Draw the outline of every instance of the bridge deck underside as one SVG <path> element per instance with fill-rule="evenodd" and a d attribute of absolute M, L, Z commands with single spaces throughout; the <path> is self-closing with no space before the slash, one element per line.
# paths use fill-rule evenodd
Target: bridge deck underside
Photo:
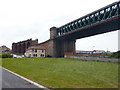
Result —
<path fill-rule="evenodd" d="M 95 24 L 94 24 L 90 26 L 84 27 L 86 28 L 79 29 L 75 31 L 65 34 L 61 36 L 59 36 L 55 39 L 63 40 L 67 40 L 71 39 L 69 40 L 74 39 L 72 40 L 77 39 L 78 39 L 87 37 L 95 35 L 104 33 L 113 31 L 118 30 L 120 29 L 120 16 L 116 17 L 115 17 L 109 20 L 105 21 Z"/>

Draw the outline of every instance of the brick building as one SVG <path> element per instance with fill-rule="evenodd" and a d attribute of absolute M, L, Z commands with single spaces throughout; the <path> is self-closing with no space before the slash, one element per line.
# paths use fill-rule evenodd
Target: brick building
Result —
<path fill-rule="evenodd" d="M 22 41 L 16 43 L 12 43 L 12 52 L 15 53 L 24 54 L 25 52 L 28 47 L 33 46 L 38 44 L 38 39 L 35 40 L 29 39 L 28 40 Z"/>

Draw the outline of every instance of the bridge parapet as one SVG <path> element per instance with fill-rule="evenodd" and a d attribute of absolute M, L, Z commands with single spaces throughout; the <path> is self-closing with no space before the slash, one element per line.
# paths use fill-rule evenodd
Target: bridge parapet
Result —
<path fill-rule="evenodd" d="M 57 29 L 56 35 L 57 33 L 56 37 L 58 37 L 71 32 L 74 31 L 79 30 L 77 29 L 81 29 L 94 24 L 102 22 L 106 20 L 107 20 L 120 16 L 120 1 L 113 3 L 96 11 L 89 14 L 80 18 L 69 23 L 58 28 Z"/>

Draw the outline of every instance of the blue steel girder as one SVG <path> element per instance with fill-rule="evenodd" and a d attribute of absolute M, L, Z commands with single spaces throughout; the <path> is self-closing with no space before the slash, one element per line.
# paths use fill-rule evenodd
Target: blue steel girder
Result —
<path fill-rule="evenodd" d="M 73 31 L 86 27 L 94 24 L 97 23 L 110 19 L 115 17 L 120 16 L 120 1 L 113 3 L 105 7 L 100 9 L 85 16 L 71 22 L 58 28 L 57 29 L 57 36 L 60 36 L 70 32 Z"/>

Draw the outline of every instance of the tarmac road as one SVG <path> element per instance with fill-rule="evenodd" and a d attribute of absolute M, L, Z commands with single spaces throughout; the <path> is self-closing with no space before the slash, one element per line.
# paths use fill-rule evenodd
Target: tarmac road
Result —
<path fill-rule="evenodd" d="M 7 71 L 2 68 L 2 88 L 38 88 L 38 87 L 23 79 Z M 0 67 L 0 69 L 1 69 L 1 68 Z"/>

